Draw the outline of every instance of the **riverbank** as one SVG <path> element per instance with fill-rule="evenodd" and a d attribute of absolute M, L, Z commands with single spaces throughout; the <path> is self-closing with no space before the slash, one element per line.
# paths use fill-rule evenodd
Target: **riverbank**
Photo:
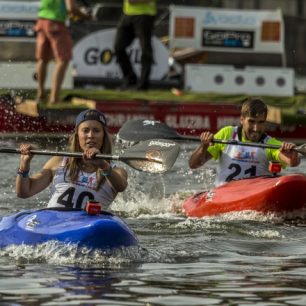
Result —
<path fill-rule="evenodd" d="M 216 104 L 226 104 L 239 106 L 247 96 L 239 94 L 235 95 L 225 95 L 210 93 L 199 93 L 185 92 L 179 89 L 165 90 L 133 91 L 126 91 L 122 92 L 115 90 L 89 89 L 75 89 L 71 90 L 62 90 L 61 95 L 61 101 L 55 105 L 48 105 L 43 103 L 38 106 L 42 109 L 59 109 L 80 108 L 88 106 L 85 100 L 90 101 L 144 101 L 169 102 L 175 104 L 179 104 L 183 103 L 187 105 L 191 103 Z M 281 112 L 282 123 L 287 124 L 306 124 L 306 93 L 299 93 L 291 97 L 260 96 L 268 105 L 279 108 Z M 35 90 L 22 90 L 1 90 L 0 95 L 12 95 L 25 99 L 35 100 Z M 84 99 L 84 106 L 80 103 L 73 103 L 74 98 Z"/>
<path fill-rule="evenodd" d="M 0 132 L 11 133 L 48 133 L 52 135 L 58 135 L 71 132 L 74 127 L 74 120 L 77 113 L 81 110 L 87 108 L 95 108 L 104 112 L 108 118 L 109 128 L 112 133 L 116 133 L 125 121 L 133 119 L 151 119 L 163 121 L 180 133 L 197 135 L 205 129 L 215 132 L 222 126 L 239 123 L 240 108 L 241 102 L 248 96 L 244 95 L 231 95 L 203 94 L 184 92 L 177 89 L 167 90 L 131 91 L 124 91 L 93 89 L 76 89 L 72 90 L 62 90 L 60 102 L 54 105 L 49 105 L 45 103 L 36 104 L 33 99 L 35 99 L 35 90 L 0 90 L 0 97 L 10 103 L 2 103 L 3 111 L 5 115 L 0 126 Z M 264 96 L 260 97 L 269 105 L 268 131 L 272 136 L 299 142 L 305 142 L 306 136 L 306 95 L 301 93 L 291 97 L 280 97 Z M 34 107 L 32 118 L 29 116 Z M 9 118 L 11 111 L 13 114 Z M 8 107 L 12 108 L 9 112 Z"/>

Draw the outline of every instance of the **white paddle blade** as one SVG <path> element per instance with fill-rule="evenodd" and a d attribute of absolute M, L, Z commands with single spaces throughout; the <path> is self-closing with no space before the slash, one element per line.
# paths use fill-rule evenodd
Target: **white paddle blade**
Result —
<path fill-rule="evenodd" d="M 143 171 L 153 173 L 162 173 L 167 171 L 172 168 L 178 156 L 180 149 L 179 145 L 173 141 L 162 139 L 153 139 L 151 140 L 143 141 L 134 146 L 130 147 L 122 157 L 125 163 L 134 168 Z"/>

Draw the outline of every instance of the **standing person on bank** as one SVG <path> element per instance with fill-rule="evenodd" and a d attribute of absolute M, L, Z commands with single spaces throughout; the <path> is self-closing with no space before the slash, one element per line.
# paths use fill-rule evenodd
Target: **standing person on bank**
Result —
<path fill-rule="evenodd" d="M 195 169 L 201 166 L 211 159 L 218 160 L 217 176 L 214 185 L 219 186 L 231 180 L 252 177 L 270 175 L 269 168 L 269 161 L 277 161 L 281 163 L 283 167 L 287 166 L 296 166 L 301 162 L 297 152 L 293 150 L 295 144 L 280 141 L 269 136 L 264 132 L 268 109 L 264 102 L 259 99 L 249 98 L 243 104 L 241 109 L 240 126 L 228 126 L 221 129 L 214 136 L 210 131 L 203 132 L 200 136 L 201 143 L 197 149 L 193 152 L 189 160 L 189 165 L 191 169 Z M 281 149 L 268 149 L 235 145 L 219 144 L 212 144 L 212 138 L 226 140 L 236 140 L 242 142 L 248 142 L 263 143 L 277 145 L 281 145 Z"/>
<path fill-rule="evenodd" d="M 123 75 L 123 81 L 121 89 L 124 90 L 134 87 L 138 90 L 147 90 L 149 87 L 149 79 L 152 65 L 154 61 L 153 58 L 153 53 L 151 40 L 152 38 L 154 26 L 154 22 L 157 11 L 156 4 L 156 0 L 123 0 L 123 14 L 118 25 L 114 48 L 118 63 Z M 142 51 L 141 62 L 141 72 L 139 81 L 137 83 L 137 77 L 134 71 L 129 57 L 125 49 L 132 43 L 135 38 L 139 38 L 140 46 Z"/>
<path fill-rule="evenodd" d="M 41 0 L 38 15 L 38 19 L 35 28 L 37 35 L 36 41 L 37 77 L 38 86 L 37 91 L 37 100 L 38 102 L 46 100 L 45 91 L 45 82 L 47 74 L 47 68 L 51 59 L 55 58 L 55 66 L 52 77 L 51 91 L 48 103 L 53 104 L 59 101 L 59 94 L 68 64 L 72 57 L 72 53 L 73 41 L 69 30 L 65 23 L 66 23 L 67 19 L 72 16 L 84 19 L 88 19 L 89 15 L 86 11 L 77 6 L 74 0 Z"/>
<path fill-rule="evenodd" d="M 16 192 L 18 197 L 27 198 L 32 196 L 47 188 L 51 183 L 51 196 L 47 207 L 63 207 L 84 208 L 88 200 L 95 200 L 102 204 L 103 209 L 107 209 L 115 198 L 118 193 L 124 191 L 127 186 L 127 173 L 123 168 L 117 167 L 114 163 L 99 159 L 95 159 L 95 155 L 100 154 L 111 154 L 112 148 L 112 144 L 110 136 L 107 131 L 106 119 L 103 113 L 96 110 L 89 109 L 80 113 L 76 119 L 75 130 L 71 136 L 69 142 L 69 151 L 74 152 L 83 152 L 83 158 L 65 157 L 54 156 L 49 159 L 40 171 L 30 176 L 29 174 L 31 161 L 33 157 L 30 151 L 32 146 L 25 144 L 20 144 L 21 154 L 19 168 L 17 172 L 16 183 Z"/>

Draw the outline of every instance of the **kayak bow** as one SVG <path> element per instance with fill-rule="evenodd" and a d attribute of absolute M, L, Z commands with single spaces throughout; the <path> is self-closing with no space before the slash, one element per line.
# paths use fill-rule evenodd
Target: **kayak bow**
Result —
<path fill-rule="evenodd" d="M 92 249 L 99 249 L 106 250 L 123 247 L 136 246 L 139 240 L 125 222 L 118 217 L 108 212 L 104 212 L 98 215 L 88 215 L 84 210 L 58 209 L 43 209 L 41 210 L 29 210 L 3 217 L 0 222 L 0 247 L 5 247 L 11 245 L 19 245 L 23 244 L 30 245 L 35 245 L 55 240 L 64 243 L 69 243 L 78 245 L 78 247 L 86 247 Z"/>

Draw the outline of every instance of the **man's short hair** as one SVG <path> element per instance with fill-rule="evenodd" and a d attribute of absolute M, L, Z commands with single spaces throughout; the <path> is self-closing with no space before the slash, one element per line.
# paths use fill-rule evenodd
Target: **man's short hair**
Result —
<path fill-rule="evenodd" d="M 241 116 L 244 117 L 253 117 L 255 118 L 261 115 L 264 115 L 266 119 L 268 111 L 267 105 L 260 99 L 256 98 L 248 98 L 244 100 L 241 109 Z"/>

